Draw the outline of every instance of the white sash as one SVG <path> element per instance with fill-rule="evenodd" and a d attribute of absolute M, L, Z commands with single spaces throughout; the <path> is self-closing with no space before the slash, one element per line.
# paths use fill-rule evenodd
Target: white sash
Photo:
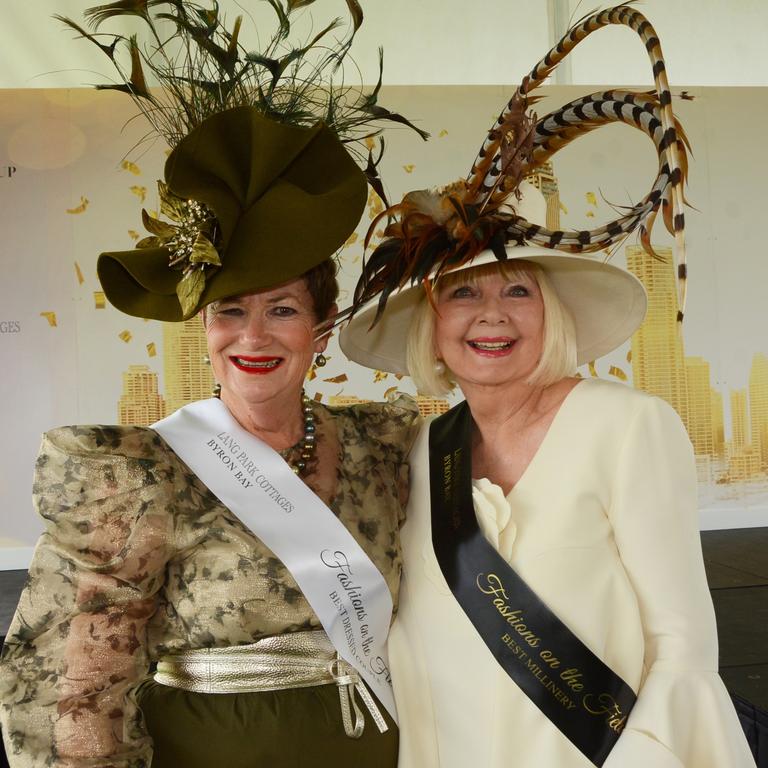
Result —
<path fill-rule="evenodd" d="M 233 513 L 280 558 L 292 575 L 318 617 L 339 655 L 358 670 L 393 718 L 397 721 L 386 650 L 386 643 L 392 612 L 392 599 L 385 579 L 351 534 L 328 507 L 300 480 L 277 452 L 240 426 L 220 400 L 214 398 L 189 404 L 151 426 L 219 499 Z"/>

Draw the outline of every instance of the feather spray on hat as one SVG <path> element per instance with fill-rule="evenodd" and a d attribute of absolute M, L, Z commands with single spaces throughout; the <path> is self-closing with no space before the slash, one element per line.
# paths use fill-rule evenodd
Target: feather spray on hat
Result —
<path fill-rule="evenodd" d="M 247 292 L 296 277 L 334 253 L 357 223 L 365 201 L 365 180 L 383 196 L 377 166 L 383 151 L 364 150 L 364 140 L 380 135 L 382 124 L 396 121 L 427 137 L 404 117 L 378 104 L 383 58 L 379 51 L 379 81 L 373 89 L 345 85 L 343 64 L 364 16 L 357 0 L 345 0 L 350 22 L 345 35 L 333 35 L 344 24 L 337 17 L 309 39 L 297 44 L 290 41 L 293 13 L 313 4 L 315 0 L 265 0 L 275 12 L 276 29 L 261 51 L 250 51 L 241 43 L 242 15 L 229 27 L 214 0 L 207 6 L 188 0 L 120 0 L 85 10 L 85 27 L 64 16 L 54 17 L 99 48 L 116 68 L 120 82 L 95 87 L 129 94 L 152 128 L 146 139 L 163 138 L 172 149 L 159 190 L 163 221 L 143 211 L 143 222 L 150 235 L 137 243 L 137 250 L 103 253 L 98 262 L 99 277 L 109 300 L 127 314 L 177 321 L 190 317 L 204 304 L 235 292 Z M 127 15 L 142 20 L 145 40 L 102 31 L 109 20 Z M 285 223 L 292 208 L 300 212 L 293 227 Z M 150 76 L 161 87 L 149 88 Z M 281 249 L 290 253 L 275 259 Z"/>
<path fill-rule="evenodd" d="M 379 299 L 375 325 L 393 291 L 422 281 L 429 298 L 431 281 L 444 271 L 467 264 L 483 250 L 492 250 L 499 260 L 507 258 L 505 244 L 534 245 L 572 253 L 596 252 L 617 244 L 637 229 L 646 251 L 653 256 L 649 235 L 660 208 L 666 228 L 675 236 L 681 301 L 680 322 L 685 302 L 685 268 L 683 186 L 687 171 L 686 149 L 688 142 L 673 113 L 661 47 L 652 25 L 640 12 L 625 4 L 588 16 L 576 24 L 525 77 L 487 135 L 467 177 L 442 188 L 409 192 L 401 202 L 386 209 L 370 227 L 365 246 L 382 217 L 389 218 L 383 239 L 363 265 L 363 274 L 355 290 L 353 306 L 339 317 L 339 321 L 375 297 Z M 517 186 L 563 147 L 588 132 L 612 122 L 623 122 L 644 132 L 655 144 L 659 163 L 656 179 L 648 195 L 623 211 L 619 217 L 597 229 L 577 231 L 551 231 L 516 214 Z M 540 118 L 530 110 L 538 98 L 532 94 L 579 42 L 596 30 L 612 24 L 626 25 L 641 37 L 651 60 L 656 90 L 651 92 L 608 90 L 579 98 Z"/>

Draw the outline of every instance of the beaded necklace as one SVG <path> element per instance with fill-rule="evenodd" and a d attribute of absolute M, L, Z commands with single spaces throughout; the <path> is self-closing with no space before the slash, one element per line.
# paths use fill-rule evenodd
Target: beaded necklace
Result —
<path fill-rule="evenodd" d="M 316 444 L 316 432 L 315 419 L 311 400 L 302 390 L 302 414 L 304 422 L 304 436 L 297 444 L 289 448 L 279 452 L 296 474 L 301 475 L 306 469 L 309 462 L 313 457 Z M 295 463 L 289 460 L 287 456 L 297 451 L 299 452 L 299 459 Z"/>

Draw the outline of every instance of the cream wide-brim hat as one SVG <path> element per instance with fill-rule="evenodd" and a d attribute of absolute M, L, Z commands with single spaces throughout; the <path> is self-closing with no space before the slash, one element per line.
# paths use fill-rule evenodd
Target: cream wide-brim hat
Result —
<path fill-rule="evenodd" d="M 648 297 L 640 280 L 626 270 L 605 261 L 601 255 L 593 256 L 563 253 L 541 247 L 507 245 L 506 250 L 508 257 L 507 264 L 514 269 L 516 259 L 534 263 L 543 269 L 560 300 L 573 318 L 576 332 L 577 365 L 588 363 L 616 349 L 634 333 L 644 320 Z M 423 286 L 419 284 L 401 289 L 389 297 L 384 311 L 377 324 L 371 328 L 378 307 L 378 297 L 360 309 L 341 331 L 339 341 L 341 349 L 348 358 L 366 367 L 398 374 L 409 374 L 406 362 L 407 340 L 414 311 L 425 294 Z M 515 209 L 530 223 L 544 223 L 546 210 L 543 196 L 534 186 L 526 184 L 522 199 Z M 498 261 L 492 251 L 486 250 L 455 272 Z"/>

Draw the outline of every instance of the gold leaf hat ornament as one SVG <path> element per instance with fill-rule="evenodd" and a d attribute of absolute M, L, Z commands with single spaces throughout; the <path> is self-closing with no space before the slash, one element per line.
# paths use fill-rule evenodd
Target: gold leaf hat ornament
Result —
<path fill-rule="evenodd" d="M 263 51 L 250 53 L 239 43 L 242 16 L 228 29 L 215 3 L 210 8 L 185 0 L 120 0 L 85 11 L 91 32 L 66 17 L 55 17 L 100 48 L 116 67 L 123 83 L 96 87 L 128 93 L 152 126 L 171 148 L 159 186 L 160 218 L 141 212 L 149 236 L 139 241 L 135 250 L 101 253 L 96 269 L 106 296 L 114 306 L 130 315 L 167 321 L 186 320 L 211 301 L 270 287 L 295 278 L 332 256 L 343 245 L 359 221 L 367 199 L 367 184 L 384 193 L 377 172 L 384 141 L 376 158 L 363 142 L 380 133 L 380 121 L 394 121 L 416 129 L 408 120 L 376 103 L 382 80 L 370 91 L 332 84 L 334 74 L 343 82 L 343 62 L 363 18 L 357 0 L 346 0 L 352 28 L 343 39 L 326 43 L 326 36 L 342 24 L 336 19 L 309 41 L 293 48 L 288 42 L 293 11 L 312 4 L 314 0 L 266 0 L 276 13 L 277 29 Z M 150 42 L 143 48 L 136 38 L 102 33 L 100 26 L 115 16 L 138 16 L 147 26 Z M 145 68 L 157 79 L 162 89 L 150 90 Z M 130 69 L 120 62 L 125 51 Z"/>
<path fill-rule="evenodd" d="M 649 235 L 660 209 L 668 231 L 675 236 L 682 311 L 685 301 L 684 201 L 683 188 L 687 170 L 686 137 L 674 115 L 659 39 L 648 20 L 632 7 L 623 5 L 589 16 L 578 22 L 523 80 L 488 133 L 467 177 L 439 189 L 412 191 L 372 222 L 366 241 L 366 247 L 381 217 L 389 219 L 383 238 L 365 262 L 351 308 L 338 315 L 337 322 L 354 315 L 339 337 L 346 356 L 367 366 L 396 373 L 407 373 L 404 339 L 413 310 L 425 292 L 430 300 L 433 283 L 444 273 L 499 260 L 523 259 L 540 263 L 575 320 L 579 364 L 595 359 L 622 344 L 642 322 L 647 302 L 642 285 L 631 273 L 589 255 L 617 245 L 635 230 L 648 253 L 654 258 Z M 639 202 L 623 210 L 618 218 L 593 230 L 553 231 L 546 228 L 543 195 L 525 182 L 559 150 L 586 133 L 611 122 L 623 122 L 644 132 L 653 141 L 658 157 L 657 177 L 649 193 Z M 652 61 L 656 92 L 609 90 L 581 97 L 540 118 L 529 109 L 538 98 L 531 95 L 566 55 L 589 34 L 612 23 L 628 26 L 640 36 Z"/>

